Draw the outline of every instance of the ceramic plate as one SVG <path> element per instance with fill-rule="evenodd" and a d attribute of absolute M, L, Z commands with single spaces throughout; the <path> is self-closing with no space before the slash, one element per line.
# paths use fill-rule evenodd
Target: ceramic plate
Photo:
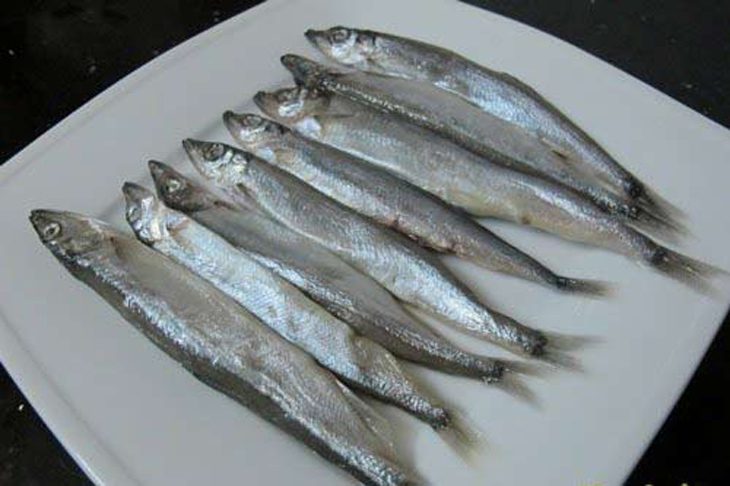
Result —
<path fill-rule="evenodd" d="M 415 37 L 451 48 L 494 68 L 512 73 L 538 88 L 644 181 L 686 211 L 692 234 L 680 250 L 729 269 L 730 227 L 727 217 L 730 140 L 727 131 L 624 73 L 563 42 L 508 19 L 455 2 L 442 0 L 378 0 L 366 2 L 331 0 L 270 1 L 248 11 L 180 45 L 117 83 L 53 128 L 0 169 L 0 358 L 43 418 L 92 479 L 102 484 L 350 484 L 349 477 L 232 401 L 202 385 L 140 335 L 97 296 L 72 278 L 39 243 L 26 218 L 31 208 L 46 207 L 83 212 L 122 225 L 120 184 L 127 179 L 148 183 L 145 161 L 155 157 L 186 168 L 179 140 L 188 136 L 229 141 L 219 117 L 225 109 L 248 109 L 254 92 L 289 81 L 278 57 L 288 51 L 315 56 L 301 34 L 308 28 L 341 24 L 368 27 Z M 531 382 L 540 406 L 520 402 L 495 389 L 466 380 L 413 370 L 443 397 L 465 413 L 489 444 L 468 467 L 429 429 L 391 408 L 382 408 L 396 426 L 401 454 L 435 485 L 522 484 L 607 485 L 621 483 L 641 455 L 683 389 L 726 313 L 730 285 L 720 281 L 717 297 L 703 296 L 614 254 L 571 244 L 522 228 L 493 224 L 494 229 L 563 273 L 614 281 L 619 288 L 614 298 L 602 301 L 560 295 L 528 283 L 491 274 L 453 259 L 447 263 L 489 302 L 520 320 L 556 332 L 599 337 L 601 342 L 580 352 L 584 373 L 557 373 Z M 487 345 L 449 333 L 475 352 L 493 352 Z"/>

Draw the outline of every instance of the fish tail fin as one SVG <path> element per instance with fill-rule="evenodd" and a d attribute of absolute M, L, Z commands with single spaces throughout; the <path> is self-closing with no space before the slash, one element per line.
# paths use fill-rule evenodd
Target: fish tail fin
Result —
<path fill-rule="evenodd" d="M 543 377 L 545 374 L 545 367 L 537 363 L 505 359 L 500 359 L 504 370 L 503 376 L 510 373 L 522 376 L 535 377 Z"/>
<path fill-rule="evenodd" d="M 665 241 L 673 243 L 678 241 L 681 237 L 685 237 L 691 235 L 689 229 L 677 219 L 669 215 L 656 214 L 652 209 L 639 205 L 635 206 L 631 206 L 632 211 L 627 220 L 628 223 L 640 230 L 645 231 Z"/>
<path fill-rule="evenodd" d="M 553 367 L 571 371 L 583 371 L 583 368 L 578 358 L 570 354 L 575 351 L 600 342 L 600 339 L 592 336 L 577 336 L 551 332 L 543 332 L 546 339 L 546 343 L 540 354 L 535 357 Z"/>
<path fill-rule="evenodd" d="M 638 205 L 658 218 L 670 222 L 676 221 L 685 217 L 686 215 L 682 210 L 644 185 L 637 181 L 637 185 L 633 187 L 639 188 L 634 193 L 630 195 Z"/>
<path fill-rule="evenodd" d="M 560 276 L 556 276 L 554 283 L 557 289 L 565 292 L 589 295 L 590 296 L 601 297 L 610 296 L 613 292 L 613 286 L 607 282 L 591 279 L 577 279 Z"/>
<path fill-rule="evenodd" d="M 436 430 L 443 441 L 467 464 L 474 465 L 479 455 L 486 447 L 486 442 L 476 426 L 462 413 L 452 410 L 449 414 L 449 425 Z"/>
<path fill-rule="evenodd" d="M 670 277 L 686 284 L 704 293 L 713 293 L 713 288 L 710 282 L 711 278 L 720 274 L 728 275 L 728 272 L 719 268 L 690 257 L 681 254 L 664 247 L 658 246 L 647 259 L 650 266 Z"/>
<path fill-rule="evenodd" d="M 515 398 L 536 407 L 539 407 L 539 400 L 533 390 L 528 387 L 524 380 L 520 375 L 518 371 L 511 372 L 508 367 L 500 380 L 494 381 L 487 381 L 490 385 L 495 387 Z"/>

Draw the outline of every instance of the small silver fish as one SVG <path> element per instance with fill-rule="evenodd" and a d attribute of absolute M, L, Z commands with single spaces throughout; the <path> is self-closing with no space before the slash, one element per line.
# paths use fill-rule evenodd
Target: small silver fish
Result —
<path fill-rule="evenodd" d="M 203 382 L 227 395 L 304 443 L 326 459 L 348 471 L 365 484 L 376 486 L 412 485 L 415 481 L 395 457 L 386 421 L 305 353 L 283 340 L 235 302 L 199 277 L 127 235 L 91 218 L 67 212 L 36 210 L 31 213 L 30 220 L 43 243 L 72 275 L 93 289 L 133 325 L 160 348 Z"/>
<path fill-rule="evenodd" d="M 332 60 L 369 72 L 427 82 L 459 96 L 485 111 L 534 133 L 552 147 L 555 152 L 570 159 L 570 154 L 577 154 L 573 162 L 599 175 L 627 196 L 660 216 L 669 217 L 671 213 L 670 206 L 651 193 L 645 184 L 618 163 L 608 152 L 557 108 L 531 87 L 510 75 L 484 67 L 454 52 L 428 43 L 384 33 L 338 26 L 325 30 L 309 30 L 304 34 L 310 42 Z"/>
<path fill-rule="evenodd" d="M 416 386 L 386 349 L 364 337 L 355 334 L 351 328 L 305 296 L 295 287 L 232 246 L 222 238 L 180 212 L 167 208 L 148 190 L 136 184 L 127 182 L 123 188 L 127 206 L 126 211 L 127 219 L 139 240 L 202 277 L 236 301 L 285 339 L 307 352 L 323 366 L 339 376 L 345 383 L 378 399 L 397 406 L 439 430 L 450 426 L 450 413 Z"/>
<path fill-rule="evenodd" d="M 531 226 L 567 239 L 605 248 L 628 256 L 672 277 L 705 291 L 710 289 L 706 278 L 718 272 L 716 268 L 667 249 L 640 232 L 602 211 L 587 199 L 557 183 L 519 171 L 515 171 L 468 154 L 468 152 L 442 140 L 435 141 L 413 131 L 416 127 L 396 123 L 391 116 L 368 120 L 368 113 L 350 115 L 352 106 L 342 102 L 342 98 L 335 98 L 337 115 L 323 117 L 298 115 L 302 105 L 299 100 L 315 99 L 308 105 L 321 112 L 323 104 L 319 94 L 304 94 L 281 110 L 275 110 L 271 98 L 267 98 L 267 110 L 281 118 L 292 117 L 299 129 L 315 138 L 325 138 L 335 144 L 346 143 L 360 153 L 368 153 L 368 160 L 389 170 L 475 215 L 493 217 Z M 295 97 L 287 93 L 282 98 Z"/>
<path fill-rule="evenodd" d="M 221 236 L 234 246 L 294 285 L 333 314 L 349 324 L 359 333 L 379 343 L 397 356 L 440 371 L 479 379 L 492 383 L 503 382 L 505 368 L 515 369 L 515 364 L 465 352 L 405 311 L 382 286 L 315 242 L 285 227 L 250 207 L 236 208 L 217 197 L 200 185 L 160 162 L 152 161 L 149 166 L 158 193 L 167 206 L 181 211 Z"/>
<path fill-rule="evenodd" d="M 494 216 L 487 207 L 491 204 L 502 202 L 501 198 L 490 197 L 494 192 L 495 176 L 514 174 L 514 170 L 495 163 L 441 137 L 435 136 L 428 130 L 337 94 L 299 87 L 281 89 L 274 92 L 258 92 L 253 99 L 262 111 L 276 120 L 285 124 L 304 136 L 338 148 L 386 169 L 448 202 L 477 216 Z M 637 227 L 668 238 L 680 230 L 634 206 L 628 205 L 606 190 L 580 181 L 567 185 L 590 199 L 605 211 Z M 537 175 L 531 178 L 539 183 L 543 178 Z"/>
<path fill-rule="evenodd" d="M 224 116 L 225 123 L 232 135 L 244 149 L 292 174 L 333 199 L 361 213 L 414 239 L 422 245 L 443 253 L 451 253 L 471 260 L 488 268 L 531 280 L 561 290 L 599 294 L 606 290 L 599 283 L 568 278 L 557 275 L 534 259 L 478 224 L 472 219 L 404 180 L 337 149 L 303 137 L 274 122 L 252 114 L 237 115 L 228 111 Z"/>
<path fill-rule="evenodd" d="M 583 176 L 541 140 L 519 127 L 483 111 L 458 97 L 424 82 L 360 72 L 346 73 L 335 71 L 312 61 L 296 55 L 284 55 L 281 62 L 290 70 L 298 84 L 338 94 L 383 112 L 397 116 L 451 140 L 487 160 L 533 175 L 537 175 L 565 185 L 587 196 L 606 212 L 614 213 L 649 226 L 672 238 L 685 230 L 669 213 L 650 207 L 626 204 L 610 192 L 593 183 L 586 182 Z"/>
<path fill-rule="evenodd" d="M 441 317 L 454 324 L 460 329 L 481 337 L 522 355 L 552 358 L 555 352 L 544 333 L 521 324 L 482 305 L 470 290 L 463 286 L 439 260 L 407 238 L 354 212 L 283 171 L 250 154 L 224 144 L 198 141 L 186 139 L 184 146 L 194 165 L 204 177 L 214 181 L 234 198 L 243 193 L 274 219 L 326 247 L 361 271 L 372 277 L 402 301 Z"/>

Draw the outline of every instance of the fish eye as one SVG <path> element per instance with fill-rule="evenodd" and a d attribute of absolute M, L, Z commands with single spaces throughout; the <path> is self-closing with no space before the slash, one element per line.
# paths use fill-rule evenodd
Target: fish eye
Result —
<path fill-rule="evenodd" d="M 177 179 L 168 179 L 165 183 L 163 187 L 164 187 L 164 191 L 168 194 L 172 194 L 178 191 L 182 188 L 182 183 Z"/>
<path fill-rule="evenodd" d="M 61 233 L 61 225 L 56 222 L 49 222 L 42 230 L 42 235 L 45 240 L 49 240 L 58 237 Z"/>
<path fill-rule="evenodd" d="M 346 41 L 349 37 L 349 33 L 345 28 L 340 28 L 330 32 L 330 38 L 332 42 L 337 43 L 341 43 Z"/>
<path fill-rule="evenodd" d="M 214 161 L 221 157 L 225 150 L 222 144 L 218 143 L 209 144 L 204 150 L 202 154 L 205 159 L 209 161 Z"/>

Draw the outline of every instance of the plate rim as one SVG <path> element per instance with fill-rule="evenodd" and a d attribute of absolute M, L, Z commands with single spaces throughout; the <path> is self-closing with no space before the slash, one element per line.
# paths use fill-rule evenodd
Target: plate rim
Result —
<path fill-rule="evenodd" d="M 0 307 L 0 360 L 15 383 L 31 404 L 46 425 L 92 482 L 96 484 L 140 484 L 121 460 L 105 447 L 102 439 L 84 421 L 82 416 L 70 405 L 40 364 L 28 350 L 9 322 Z M 277 9 L 304 0 L 267 0 L 193 36 L 135 69 L 84 103 L 6 161 L 0 168 L 0 189 L 67 134 L 82 127 L 109 104 L 120 100 L 148 78 L 167 69 L 182 58 L 193 53 L 215 39 L 247 22 L 255 21 L 257 16 L 270 14 Z M 554 35 L 493 11 L 464 3 L 460 0 L 420 0 L 439 4 L 450 3 L 456 8 L 462 8 L 486 17 L 495 17 L 536 34 L 549 38 L 563 49 L 570 49 L 592 62 L 611 68 L 613 73 L 639 86 L 646 94 L 702 119 L 707 125 L 727 133 L 727 128 L 632 75 L 602 59 Z M 644 437 L 640 453 L 622 474 L 624 482 L 635 467 L 672 411 L 694 375 L 730 311 L 730 304 L 726 304 L 723 316 L 697 354 L 692 357 L 690 370 L 674 391 L 671 406 L 662 414 L 662 418 L 652 434 Z"/>

